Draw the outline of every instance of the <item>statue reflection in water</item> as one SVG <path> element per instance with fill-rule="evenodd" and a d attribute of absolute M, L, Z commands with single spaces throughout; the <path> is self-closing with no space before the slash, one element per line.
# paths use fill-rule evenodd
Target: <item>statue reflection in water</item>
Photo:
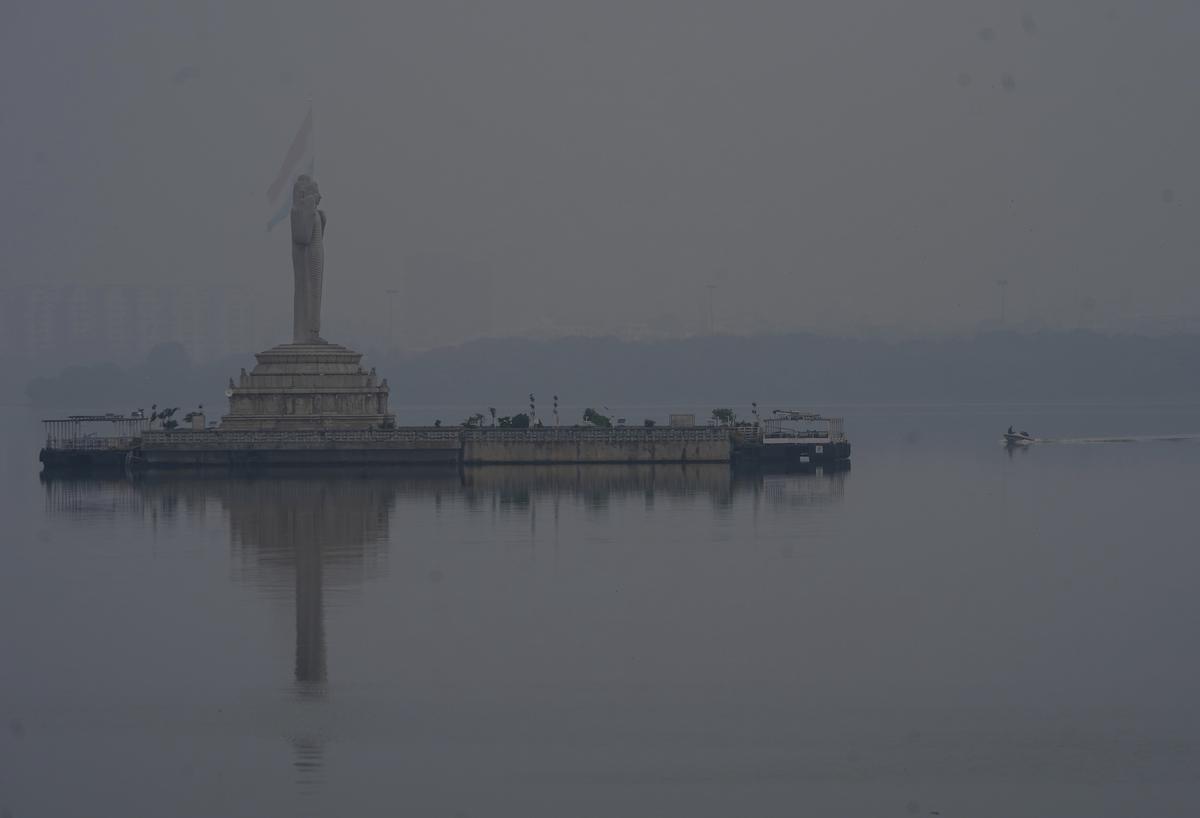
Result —
<path fill-rule="evenodd" d="M 390 514 L 400 487 L 390 480 L 336 473 L 310 472 L 298 474 L 273 474 L 267 479 L 226 480 L 219 497 L 229 516 L 232 556 L 243 578 L 275 596 L 285 597 L 292 590 L 295 617 L 294 690 L 299 701 L 322 701 L 329 694 L 325 610 L 326 587 L 349 587 L 361 583 L 381 571 L 388 541 Z M 323 768 L 325 746 L 329 738 L 321 731 L 310 727 L 294 730 L 288 738 L 300 787 L 316 786 Z"/>
<path fill-rule="evenodd" d="M 705 497 L 718 516 L 743 503 L 756 513 L 761 508 L 824 506 L 841 502 L 848 472 L 771 473 L 734 471 L 723 465 L 674 465 L 640 466 L 570 466 L 480 467 L 463 471 L 373 470 L 346 473 L 332 470 L 291 472 L 276 470 L 261 474 L 170 473 L 111 477 L 44 477 L 47 511 L 57 514 L 140 516 L 155 523 L 218 507 L 229 523 L 234 578 L 294 605 L 295 649 L 292 688 L 297 701 L 319 703 L 326 699 L 330 688 L 325 615 L 328 589 L 354 588 L 385 570 L 391 518 L 398 499 L 439 506 L 450 497 L 468 511 L 487 505 L 528 516 L 532 540 L 539 501 L 550 501 L 556 521 L 559 503 L 573 501 L 589 513 L 605 513 L 613 502 L 634 497 L 652 509 L 656 498 Z M 299 727 L 288 736 L 301 786 L 318 781 L 327 737 L 319 730 Z"/>
<path fill-rule="evenodd" d="M 289 588 L 294 591 L 296 641 L 294 675 L 297 693 L 306 696 L 325 696 L 328 674 L 324 616 L 325 584 L 346 585 L 361 583 L 378 569 L 388 537 L 388 519 L 397 489 L 386 481 L 334 474 L 311 473 L 302 475 L 272 475 L 270 479 L 228 480 L 220 499 L 229 516 L 231 545 L 236 565 L 244 577 L 262 589 L 283 595 Z"/>
<path fill-rule="evenodd" d="M 406 493 L 426 493 L 459 486 L 456 472 L 393 476 L 377 472 L 351 474 L 330 470 L 298 472 L 273 470 L 268 474 L 166 473 L 129 477 L 44 477 L 47 511 L 58 514 L 140 516 L 155 526 L 179 518 L 186 520 L 217 507 L 228 520 L 234 580 L 252 585 L 271 598 L 290 601 L 294 605 L 295 645 L 292 689 L 298 702 L 321 702 L 328 696 L 329 679 L 325 619 L 327 589 L 354 587 L 380 573 L 385 562 L 390 516 L 397 497 Z M 310 786 L 319 779 L 327 737 L 322 731 L 302 726 L 290 729 L 288 737 L 300 786 Z"/>
<path fill-rule="evenodd" d="M 280 470 L 251 474 L 165 472 L 140 476 L 44 476 L 47 510 L 55 513 L 139 515 L 156 520 L 219 503 L 229 522 L 235 577 L 295 606 L 295 690 L 301 697 L 320 698 L 327 693 L 328 675 L 325 624 L 325 593 L 330 586 L 353 587 L 381 572 L 385 564 L 391 514 L 398 497 L 425 498 L 434 503 L 456 495 L 469 510 L 487 503 L 532 514 L 538 498 L 574 498 L 590 511 L 604 511 L 613 500 L 637 496 L 650 508 L 657 497 L 705 496 L 717 512 L 742 502 L 757 507 L 820 506 L 841 502 L 849 471 L 772 472 L 731 470 L 727 465 L 635 465 L 494 466 L 457 470 Z"/>

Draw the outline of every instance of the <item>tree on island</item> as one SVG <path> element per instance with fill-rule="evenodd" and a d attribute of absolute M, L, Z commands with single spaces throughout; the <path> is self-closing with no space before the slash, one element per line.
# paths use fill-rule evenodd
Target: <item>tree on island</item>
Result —
<path fill-rule="evenodd" d="M 530 418 L 528 414 L 524 413 L 519 413 L 512 416 L 506 416 L 499 418 L 498 425 L 502 428 L 529 428 L 530 424 Z"/>
<path fill-rule="evenodd" d="M 712 410 L 712 417 L 721 425 L 734 425 L 737 419 L 734 411 L 729 408 L 716 408 Z"/>
<path fill-rule="evenodd" d="M 612 423 L 611 418 L 601 414 L 590 407 L 584 410 L 583 418 L 584 422 L 598 427 L 607 428 L 612 428 Z"/>
<path fill-rule="evenodd" d="M 152 405 L 151 424 L 156 420 L 160 422 L 162 429 L 169 431 L 178 427 L 178 421 L 174 420 L 173 417 L 180 407 L 166 408 L 160 411 L 156 410 L 157 404 Z"/>

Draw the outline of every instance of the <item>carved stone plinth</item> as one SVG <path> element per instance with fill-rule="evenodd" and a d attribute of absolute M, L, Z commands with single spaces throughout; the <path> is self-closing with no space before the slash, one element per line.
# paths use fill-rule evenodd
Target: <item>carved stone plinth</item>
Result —
<path fill-rule="evenodd" d="M 231 379 L 227 392 L 230 402 L 229 413 L 221 419 L 221 428 L 231 430 L 291 430 L 387 428 L 395 425 L 395 416 L 388 413 L 389 388 L 386 379 L 378 383 L 374 370 L 366 371 L 360 366 L 361 354 L 336 343 L 282 344 L 256 355 L 258 363 L 250 373 L 243 370 L 238 380 Z"/>

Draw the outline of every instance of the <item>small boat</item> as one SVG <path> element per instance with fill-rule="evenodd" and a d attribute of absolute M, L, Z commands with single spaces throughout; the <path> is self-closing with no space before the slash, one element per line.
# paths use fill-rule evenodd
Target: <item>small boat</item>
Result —
<path fill-rule="evenodd" d="M 1024 431 L 1016 432 L 1010 427 L 1008 431 L 1004 433 L 1003 437 L 1006 446 L 1020 446 L 1029 445 L 1037 441 L 1036 439 Z"/>

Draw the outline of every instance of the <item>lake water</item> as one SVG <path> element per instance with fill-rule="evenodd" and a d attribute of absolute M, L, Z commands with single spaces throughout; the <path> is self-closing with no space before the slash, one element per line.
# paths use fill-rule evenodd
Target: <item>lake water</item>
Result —
<path fill-rule="evenodd" d="M 853 470 L 834 474 L 734 475 L 725 467 L 482 468 L 465 472 L 326 473 L 40 481 L 37 428 L 27 408 L 4 409 L 0 575 L 0 809 L 4 818 L 35 816 L 801 816 L 1194 816 L 1200 767 L 1197 510 L 1200 478 L 1200 405 L 985 407 L 854 407 L 844 411 L 855 450 Z M 996 441 L 1009 423 L 1054 441 L 1007 454 Z"/>

